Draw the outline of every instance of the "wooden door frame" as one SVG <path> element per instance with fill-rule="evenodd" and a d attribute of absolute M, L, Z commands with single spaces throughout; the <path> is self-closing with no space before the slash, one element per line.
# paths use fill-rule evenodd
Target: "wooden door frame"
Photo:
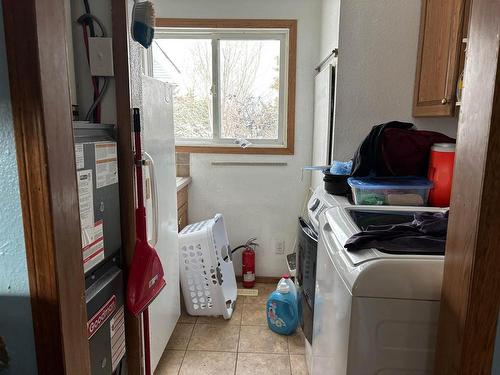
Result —
<path fill-rule="evenodd" d="M 491 374 L 500 299 L 500 102 L 500 69 L 499 50 L 500 20 L 500 0 L 473 0 L 468 41 L 468 50 L 461 112 L 459 122 L 455 166 L 443 282 L 435 368 L 434 374 L 444 375 L 461 374 L 487 375 Z"/>
<path fill-rule="evenodd" d="M 87 322 L 81 248 L 80 226 L 73 143 L 73 135 L 68 75 L 60 73 L 68 71 L 66 55 L 66 33 L 64 18 L 64 0 L 35 1 L 3 0 L 7 53 L 23 215 L 38 370 L 40 374 L 90 374 L 90 359 L 86 327 Z M 127 0 L 112 0 L 113 48 L 116 89 L 117 123 L 122 239 L 122 245 L 125 261 L 125 273 L 132 259 L 135 241 L 135 226 L 134 189 L 128 47 L 129 39 L 128 21 L 130 17 Z M 139 320 L 126 312 L 127 363 L 129 374 L 140 374 L 142 363 L 141 326 Z"/>
<path fill-rule="evenodd" d="M 81 249 L 81 241 L 71 109 L 68 76 L 64 4 L 63 0 L 3 0 L 3 7 L 11 99 L 16 145 L 21 199 L 37 363 L 39 374 L 90 374 L 89 350 L 86 326 L 87 322 Z"/>

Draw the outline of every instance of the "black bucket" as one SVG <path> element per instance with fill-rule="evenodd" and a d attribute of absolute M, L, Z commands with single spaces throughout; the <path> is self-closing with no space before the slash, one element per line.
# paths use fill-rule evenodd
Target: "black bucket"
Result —
<path fill-rule="evenodd" d="M 334 195 L 349 196 L 351 189 L 346 180 L 351 176 L 349 175 L 337 175 L 331 174 L 329 169 L 324 169 L 323 172 L 324 175 L 323 180 L 325 184 L 325 190 L 330 194 Z"/>

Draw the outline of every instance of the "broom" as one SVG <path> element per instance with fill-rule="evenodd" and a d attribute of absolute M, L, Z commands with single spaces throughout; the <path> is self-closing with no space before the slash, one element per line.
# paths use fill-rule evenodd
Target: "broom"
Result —
<path fill-rule="evenodd" d="M 132 13 L 132 28 L 131 32 L 133 40 L 139 42 L 145 49 L 149 48 L 152 42 L 154 36 L 155 18 L 155 12 L 154 7 L 152 2 L 148 1 L 139 2 L 135 0 Z"/>
<path fill-rule="evenodd" d="M 135 144 L 135 158 L 137 194 L 136 223 L 136 243 L 133 257 L 129 272 L 127 287 L 127 306 L 130 311 L 135 317 L 142 313 L 144 337 L 145 369 L 146 375 L 151 375 L 150 350 L 150 341 L 149 318 L 148 307 L 158 295 L 165 286 L 164 273 L 161 261 L 155 249 L 149 245 L 147 238 L 146 221 L 146 211 L 144 206 L 142 165 L 143 165 L 140 128 L 140 114 L 138 108 L 134 108 L 133 113 Z"/>

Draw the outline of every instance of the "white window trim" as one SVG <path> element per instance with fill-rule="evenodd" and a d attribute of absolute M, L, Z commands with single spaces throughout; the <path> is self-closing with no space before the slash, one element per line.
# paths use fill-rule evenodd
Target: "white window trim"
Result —
<path fill-rule="evenodd" d="M 219 43 L 221 39 L 226 40 L 280 40 L 280 73 L 278 135 L 277 140 L 267 139 L 259 139 L 245 138 L 257 147 L 287 149 L 288 95 L 290 31 L 286 28 L 268 28 L 262 29 L 228 28 L 220 29 L 204 28 L 156 27 L 155 32 L 155 39 L 212 39 L 212 69 L 213 93 L 216 99 L 212 101 L 213 105 L 213 139 L 181 138 L 175 138 L 175 146 L 205 146 L 234 148 L 239 146 L 234 143 L 235 138 L 220 138 L 220 130 L 222 125 L 220 115 L 220 99 L 219 70 Z M 147 49 L 146 64 L 147 75 L 153 76 L 153 68 L 152 49 Z"/>

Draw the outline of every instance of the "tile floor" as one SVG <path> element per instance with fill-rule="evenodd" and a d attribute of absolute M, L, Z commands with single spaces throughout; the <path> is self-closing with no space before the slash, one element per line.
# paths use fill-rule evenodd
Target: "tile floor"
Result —
<path fill-rule="evenodd" d="M 265 311 L 265 304 L 269 293 L 275 288 L 275 284 L 256 284 L 259 291 L 259 297 L 238 297 L 237 304 L 231 320 L 227 321 L 220 317 L 193 317 L 183 313 L 180 318 L 154 375 L 250 375 L 307 375 L 304 352 L 304 339 L 302 333 L 298 332 L 291 336 L 286 337 L 274 333 L 268 329 Z"/>

